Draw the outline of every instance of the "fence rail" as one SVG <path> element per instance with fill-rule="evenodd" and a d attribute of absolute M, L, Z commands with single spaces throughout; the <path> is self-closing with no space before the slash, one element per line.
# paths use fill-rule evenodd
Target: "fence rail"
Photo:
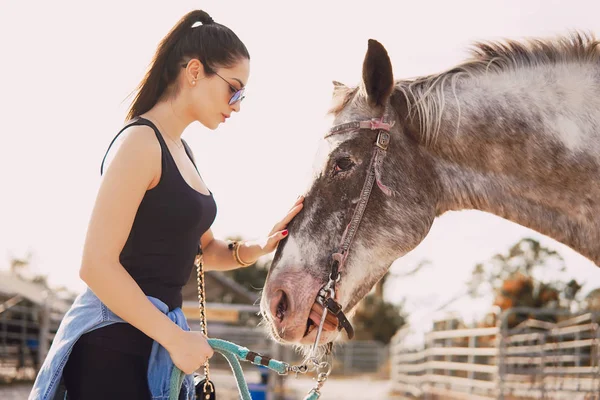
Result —
<path fill-rule="evenodd" d="M 444 329 L 424 334 L 424 345 L 420 348 L 411 347 L 403 343 L 407 330 L 400 331 L 393 339 L 390 350 L 393 386 L 395 391 L 411 397 L 429 399 L 435 398 L 462 399 L 531 399 L 536 398 L 553 399 L 572 398 L 576 394 L 582 398 L 600 400 L 600 368 L 599 364 L 600 348 L 600 313 L 588 313 L 572 316 L 560 311 L 516 308 L 497 316 L 497 327 L 465 329 L 449 329 L 443 321 L 438 321 L 436 326 Z M 513 328 L 508 327 L 509 317 L 516 315 L 552 316 L 559 323 L 530 319 L 525 321 Z"/>

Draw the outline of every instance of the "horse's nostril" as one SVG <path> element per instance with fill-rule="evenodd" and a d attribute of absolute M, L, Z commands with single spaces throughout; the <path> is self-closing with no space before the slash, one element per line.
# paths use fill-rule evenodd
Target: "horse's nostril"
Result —
<path fill-rule="evenodd" d="M 283 290 L 279 290 L 276 296 L 276 299 L 278 296 L 279 300 L 276 303 L 276 305 L 274 313 L 273 313 L 277 319 L 281 322 L 284 318 L 289 304 L 287 295 Z"/>

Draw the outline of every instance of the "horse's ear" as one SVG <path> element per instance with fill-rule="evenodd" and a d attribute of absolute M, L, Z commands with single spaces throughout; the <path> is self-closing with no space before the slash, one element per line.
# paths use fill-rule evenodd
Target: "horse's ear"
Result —
<path fill-rule="evenodd" d="M 337 81 L 332 81 L 334 87 L 333 92 L 333 98 L 336 98 L 336 96 L 342 93 L 344 93 L 344 94 L 348 91 L 348 87 L 342 83 Z"/>
<path fill-rule="evenodd" d="M 394 87 L 394 83 L 391 62 L 387 53 L 382 44 L 373 39 L 369 39 L 368 44 L 368 48 L 363 65 L 363 84 L 368 96 L 369 103 L 373 106 L 381 106 L 385 104 L 392 92 Z"/>

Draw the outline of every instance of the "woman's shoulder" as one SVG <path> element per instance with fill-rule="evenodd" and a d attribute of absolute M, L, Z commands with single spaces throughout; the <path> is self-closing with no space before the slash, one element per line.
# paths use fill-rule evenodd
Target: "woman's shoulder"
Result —
<path fill-rule="evenodd" d="M 145 125 L 131 125 L 124 128 L 121 135 L 123 138 L 120 142 L 124 142 L 133 143 L 139 145 L 147 145 L 154 144 L 158 143 L 157 138 L 157 134 L 151 126 Z"/>
<path fill-rule="evenodd" d="M 115 158 L 125 158 L 124 163 L 145 161 L 152 162 L 157 159 L 160 159 L 161 153 L 161 149 L 160 144 L 152 127 L 145 125 L 132 125 L 123 129 L 119 137 L 111 146 L 107 153 L 104 167 L 105 171 Z"/>

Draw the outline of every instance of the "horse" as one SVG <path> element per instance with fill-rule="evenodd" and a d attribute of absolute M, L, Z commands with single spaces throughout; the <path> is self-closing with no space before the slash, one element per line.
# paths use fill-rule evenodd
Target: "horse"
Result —
<path fill-rule="evenodd" d="M 600 212 L 600 44 L 591 33 L 575 32 L 554 37 L 474 42 L 468 59 L 442 73 L 394 81 L 391 60 L 383 44 L 370 38 L 362 68 L 362 80 L 355 88 L 333 81 L 332 109 L 333 127 L 322 138 L 315 158 L 313 179 L 304 195 L 304 209 L 288 224 L 289 235 L 278 246 L 261 295 L 261 315 L 274 340 L 303 347 L 317 340 L 319 346 L 330 344 L 342 336 L 337 322 L 354 311 L 359 302 L 385 274 L 393 262 L 416 247 L 427 235 L 435 218 L 450 210 L 474 209 L 488 212 L 540 232 L 568 246 L 598 264 L 600 260 L 600 228 L 597 217 Z M 328 289 L 341 312 L 322 319 Z"/>

